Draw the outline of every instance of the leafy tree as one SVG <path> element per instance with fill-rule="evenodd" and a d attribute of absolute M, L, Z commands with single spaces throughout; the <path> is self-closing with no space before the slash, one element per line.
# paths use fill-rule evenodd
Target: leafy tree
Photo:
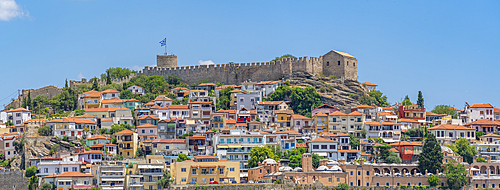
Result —
<path fill-rule="evenodd" d="M 136 157 L 138 158 L 146 156 L 145 155 L 145 153 L 143 149 L 141 148 L 137 148 L 136 151 Z"/>
<path fill-rule="evenodd" d="M 373 103 L 373 99 L 369 96 L 365 94 L 362 95 L 362 96 L 358 98 L 358 102 L 361 104 L 366 105 L 372 105 Z M 354 95 L 353 96 L 354 98 Z"/>
<path fill-rule="evenodd" d="M 171 174 L 167 171 L 169 170 L 165 170 L 163 174 L 163 175 L 160 180 L 157 181 L 157 185 L 163 188 L 163 189 L 167 188 L 168 189 L 172 183 L 173 181 L 172 177 L 171 179 Z"/>
<path fill-rule="evenodd" d="M 53 185 L 51 183 L 45 182 L 44 182 L 41 187 L 41 190 L 49 190 L 53 189 Z"/>
<path fill-rule="evenodd" d="M 446 177 L 446 181 L 449 188 L 453 190 L 458 190 L 465 186 L 469 184 L 466 170 L 464 165 L 462 164 L 457 163 L 453 160 L 450 161 L 450 162 L 446 164 L 446 173 L 445 171 Z"/>
<path fill-rule="evenodd" d="M 39 95 L 34 98 L 36 99 L 33 99 L 33 110 L 37 110 L 42 109 L 42 107 L 46 104 L 47 100 L 47 96 L 43 95 Z"/>
<path fill-rule="evenodd" d="M 119 124 L 114 124 L 110 127 L 112 128 L 108 131 L 99 131 L 101 132 L 107 132 L 107 134 L 112 134 L 128 129 L 128 130 L 132 130 L 133 127 L 131 125 L 127 124 L 123 124 L 117 125 Z M 104 133 L 100 133 L 102 134 Z"/>
<path fill-rule="evenodd" d="M 324 158 L 322 157 L 321 157 L 317 154 L 316 153 L 312 153 L 312 163 L 314 168 L 318 168 L 319 166 L 319 160 Z"/>
<path fill-rule="evenodd" d="M 65 84 L 65 88 L 66 88 L 70 87 L 68 85 L 68 81 L 66 77 Z"/>
<path fill-rule="evenodd" d="M 25 174 L 25 175 L 27 178 L 31 178 L 31 177 L 35 176 L 37 169 L 37 167 L 35 166 L 31 166 L 27 168 Z"/>
<path fill-rule="evenodd" d="M 427 133 L 425 133 L 425 128 L 421 127 L 422 128 L 414 128 L 408 129 L 405 133 L 405 135 L 408 135 L 410 137 L 425 137 L 423 136 Z"/>
<path fill-rule="evenodd" d="M 217 104 L 218 109 L 229 110 L 230 106 L 231 96 L 231 91 L 235 89 L 231 87 L 228 87 L 219 91 L 219 97 L 217 100 L 218 106 Z"/>
<path fill-rule="evenodd" d="M 368 93 L 374 104 L 378 106 L 385 107 L 389 106 L 389 103 L 387 101 L 387 97 L 381 92 L 377 90 L 374 90 Z M 366 105 L 370 105 L 372 104 L 368 104 Z"/>
<path fill-rule="evenodd" d="M 477 133 L 476 131 L 476 140 L 479 140 L 481 136 L 486 135 L 486 133 L 482 131 L 478 131 Z"/>
<path fill-rule="evenodd" d="M 48 126 L 42 126 L 44 127 L 40 127 L 38 130 L 38 133 L 43 136 L 51 136 L 52 134 L 52 129 Z"/>
<path fill-rule="evenodd" d="M 180 84 L 181 83 L 181 79 L 176 75 L 169 75 L 167 78 L 167 82 L 168 84 L 176 86 Z"/>
<path fill-rule="evenodd" d="M 156 95 L 152 93 L 147 93 L 145 94 L 141 96 L 140 96 L 138 100 L 142 102 L 143 103 L 147 103 L 155 99 L 156 97 Z"/>
<path fill-rule="evenodd" d="M 180 153 L 179 154 L 176 160 L 177 162 L 181 162 L 186 160 L 190 160 L 190 159 L 186 154 Z"/>
<path fill-rule="evenodd" d="M 287 151 L 285 158 L 290 160 L 290 162 L 289 166 L 293 168 L 298 167 L 302 167 L 302 154 L 306 153 L 306 152 L 305 148 L 301 147 L 298 148 L 290 150 Z"/>
<path fill-rule="evenodd" d="M 391 163 L 400 164 L 402 161 L 400 157 L 399 158 L 399 154 L 395 153 L 396 152 L 389 151 L 389 155 L 383 160 L 387 163 Z"/>
<path fill-rule="evenodd" d="M 121 91 L 119 96 L 121 100 L 122 99 L 130 99 L 134 98 L 134 95 L 131 90 L 127 89 L 125 89 Z"/>
<path fill-rule="evenodd" d="M 431 187 L 434 187 L 438 185 L 440 180 L 438 175 L 432 174 L 434 175 L 431 175 L 427 177 L 427 181 Z"/>
<path fill-rule="evenodd" d="M 477 152 L 474 147 L 471 146 L 469 141 L 463 138 L 460 138 L 460 139 L 456 141 L 454 145 L 450 145 L 455 147 L 456 153 L 464 158 L 464 161 L 468 162 L 470 164 L 474 163 L 473 162 L 473 158 L 477 153 Z M 453 147 L 452 150 L 454 149 Z"/>
<path fill-rule="evenodd" d="M 108 68 L 106 71 L 106 77 L 108 76 L 112 79 L 120 79 L 129 76 L 133 71 L 127 68 L 123 68 L 117 67 L 115 68 Z"/>
<path fill-rule="evenodd" d="M 349 190 L 350 187 L 346 184 L 345 183 L 341 183 L 334 189 L 339 190 Z"/>
<path fill-rule="evenodd" d="M 360 141 L 359 139 L 355 137 L 351 134 L 350 137 L 350 141 L 351 149 L 358 149 L 359 145 L 360 145 Z"/>
<path fill-rule="evenodd" d="M 286 54 L 284 55 L 283 55 L 279 57 L 274 57 L 276 58 L 270 61 L 271 62 L 281 61 L 283 58 L 296 58 L 296 57 L 290 54 Z"/>
<path fill-rule="evenodd" d="M 77 109 L 76 111 L 75 109 L 75 116 L 85 115 L 83 114 L 85 114 L 85 110 L 81 109 Z"/>
<path fill-rule="evenodd" d="M 443 161 L 443 155 L 441 152 L 441 148 L 435 137 L 433 133 L 428 133 L 425 140 L 422 153 L 420 154 L 419 158 L 418 167 L 420 171 L 427 171 L 432 173 L 436 173 L 436 170 L 441 169 L 442 159 Z"/>
<path fill-rule="evenodd" d="M 93 79 L 92 91 L 93 90 L 99 91 L 99 85 L 97 80 L 98 80 L 95 76 Z"/>
<path fill-rule="evenodd" d="M 484 158 L 480 157 L 479 156 L 476 160 L 476 162 L 487 162 Z"/>
<path fill-rule="evenodd" d="M 424 106 L 424 99 L 421 91 L 418 92 L 417 105 L 421 108 L 425 107 Z"/>
<path fill-rule="evenodd" d="M 288 85 L 279 86 L 278 89 L 269 96 L 268 101 L 280 101 L 290 98 L 292 103 L 291 107 L 293 111 L 297 114 L 304 115 L 302 116 L 310 117 L 311 107 L 316 107 L 322 105 L 321 101 L 320 96 L 312 86 L 309 86 L 304 89 L 297 87 L 291 89 Z"/>
<path fill-rule="evenodd" d="M 270 148 L 268 147 L 256 147 L 250 150 L 250 158 L 248 161 L 248 167 L 251 168 L 258 166 L 258 164 L 265 160 L 265 159 L 269 158 L 273 159 L 277 161 L 278 160 L 278 156 L 274 154 Z"/>
<path fill-rule="evenodd" d="M 455 110 L 448 105 L 436 105 L 432 111 L 430 112 L 438 114 L 444 114 L 451 115 L 454 117 L 452 118 L 457 118 L 457 114 L 456 110 Z"/>
<path fill-rule="evenodd" d="M 106 76 L 106 84 L 109 84 L 107 85 L 112 84 L 112 82 L 109 69 L 105 72 L 107 73 Z"/>
<path fill-rule="evenodd" d="M 194 134 L 194 132 L 192 131 L 188 132 L 190 133 L 186 133 L 181 136 L 182 139 L 184 139 L 189 136 L 193 136 Z"/>
<path fill-rule="evenodd" d="M 412 104 L 408 96 L 409 95 L 406 95 L 402 103 L 402 105 L 412 105 Z"/>

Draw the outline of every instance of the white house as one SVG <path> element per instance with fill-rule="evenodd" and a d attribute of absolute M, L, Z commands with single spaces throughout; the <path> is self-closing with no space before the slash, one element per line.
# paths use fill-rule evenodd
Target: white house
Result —
<path fill-rule="evenodd" d="M 406 130 L 415 128 L 419 127 L 419 122 L 415 120 L 404 118 L 400 119 L 398 121 L 401 125 L 401 130 Z"/>
<path fill-rule="evenodd" d="M 53 162 L 40 162 L 36 165 L 38 172 L 37 170 L 36 176 L 45 176 L 53 174 L 57 174 L 55 175 L 61 174 L 65 172 L 71 171 L 72 172 L 79 172 L 82 162 L 78 161 L 55 161 Z"/>
<path fill-rule="evenodd" d="M 460 138 L 464 138 L 470 141 L 475 140 L 475 137 L 476 129 L 466 127 L 458 125 L 449 125 L 443 124 L 434 127 L 428 128 L 428 131 L 435 135 L 436 138 L 439 142 L 447 144 L 451 144 Z"/>
<path fill-rule="evenodd" d="M 494 120 L 494 108 L 491 104 L 487 103 L 484 103 L 480 104 L 473 104 L 465 108 L 465 111 L 467 115 L 467 119 L 466 123 L 470 123 L 478 120 L 485 119 Z"/>
<path fill-rule="evenodd" d="M 155 98 L 154 102 L 155 104 L 161 106 L 159 107 L 164 107 L 168 105 L 172 105 L 173 100 L 169 98 L 164 95 L 159 95 L 159 96 Z"/>
<path fill-rule="evenodd" d="M 320 156 L 328 157 L 329 160 L 338 160 L 338 141 L 336 141 L 322 137 L 319 137 L 309 142 L 309 152 L 318 154 Z"/>
<path fill-rule="evenodd" d="M 120 94 L 120 92 L 116 90 L 110 89 L 106 89 L 108 90 L 105 90 L 99 93 L 101 93 L 101 101 L 107 99 L 115 98 L 116 97 L 118 98 Z"/>
<path fill-rule="evenodd" d="M 18 109 L 14 109 L 6 111 L 5 110 L 6 114 L 2 114 L 2 115 L 6 115 L 7 118 L 5 119 L 8 120 L 3 122 L 6 122 L 10 120 L 15 125 L 20 125 L 27 121 L 31 119 L 31 111 L 27 109 L 23 108 L 16 108 Z M 3 118 L 2 119 L 3 121 Z"/>
<path fill-rule="evenodd" d="M 144 95 L 146 93 L 144 88 L 136 85 L 133 85 L 127 88 L 127 89 L 132 91 L 132 94 L 138 94 L 140 96 Z"/>

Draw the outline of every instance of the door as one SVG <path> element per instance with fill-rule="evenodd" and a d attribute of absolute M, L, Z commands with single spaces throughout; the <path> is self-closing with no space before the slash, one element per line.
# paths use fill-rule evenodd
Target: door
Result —
<path fill-rule="evenodd" d="M 74 136 L 74 131 L 71 131 L 71 136 Z"/>

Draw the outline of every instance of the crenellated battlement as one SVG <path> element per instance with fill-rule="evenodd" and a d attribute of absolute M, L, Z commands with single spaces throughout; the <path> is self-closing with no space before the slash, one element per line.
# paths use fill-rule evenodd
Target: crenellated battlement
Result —
<path fill-rule="evenodd" d="M 334 75 L 338 78 L 348 78 L 357 80 L 357 60 L 353 57 L 346 53 L 334 51 L 328 53 L 319 57 L 310 57 L 306 56 L 295 58 L 288 57 L 274 62 L 259 62 L 237 63 L 214 64 L 208 65 L 199 65 L 167 67 L 151 67 L 147 66 L 143 69 L 143 73 L 148 76 L 158 75 L 162 75 L 166 77 L 169 75 L 177 75 L 185 82 L 189 84 L 196 83 L 202 80 L 207 80 L 211 82 L 221 82 L 225 84 L 238 84 L 247 80 L 257 81 L 268 80 L 278 80 L 283 77 L 288 77 L 294 72 L 303 72 L 315 75 L 320 74 L 327 76 Z M 353 62 L 350 68 L 349 61 Z"/>

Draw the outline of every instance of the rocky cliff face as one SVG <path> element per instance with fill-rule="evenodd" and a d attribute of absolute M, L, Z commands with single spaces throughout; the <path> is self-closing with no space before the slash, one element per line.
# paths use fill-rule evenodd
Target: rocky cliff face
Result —
<path fill-rule="evenodd" d="M 332 105 L 338 107 L 343 112 L 349 113 L 351 108 L 359 105 L 358 98 L 363 95 L 367 93 L 367 89 L 357 81 L 353 80 L 344 80 L 331 78 L 312 75 L 307 73 L 297 72 L 292 75 L 288 80 L 292 86 L 304 87 L 311 86 L 315 87 L 320 95 L 321 95 L 321 99 L 324 104 Z"/>

